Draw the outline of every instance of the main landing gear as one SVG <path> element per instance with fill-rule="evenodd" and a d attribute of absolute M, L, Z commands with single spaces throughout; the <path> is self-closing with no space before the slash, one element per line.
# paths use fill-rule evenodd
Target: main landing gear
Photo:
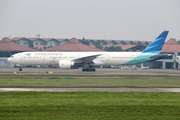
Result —
<path fill-rule="evenodd" d="M 22 66 L 20 64 L 19 68 L 19 71 L 22 71 Z"/>
<path fill-rule="evenodd" d="M 97 71 L 93 68 L 84 68 L 83 67 L 82 72 L 94 72 Z"/>

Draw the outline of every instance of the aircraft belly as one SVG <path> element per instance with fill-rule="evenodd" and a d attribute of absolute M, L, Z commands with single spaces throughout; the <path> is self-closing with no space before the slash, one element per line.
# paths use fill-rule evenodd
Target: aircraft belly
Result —
<path fill-rule="evenodd" d="M 110 64 L 115 65 L 118 65 L 123 64 L 131 60 L 130 58 L 121 58 L 119 59 L 112 59 L 110 63 Z M 112 64 L 112 63 L 113 63 L 114 64 Z"/>
<path fill-rule="evenodd" d="M 118 65 L 123 64 L 133 59 L 131 58 L 110 58 L 112 59 L 101 61 L 106 65 Z"/>

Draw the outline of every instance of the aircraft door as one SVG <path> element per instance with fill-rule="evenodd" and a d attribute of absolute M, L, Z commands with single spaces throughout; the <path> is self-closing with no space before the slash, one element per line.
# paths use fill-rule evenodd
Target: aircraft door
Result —
<path fill-rule="evenodd" d="M 107 61 L 110 61 L 110 55 L 107 55 Z"/>
<path fill-rule="evenodd" d="M 23 56 L 21 56 L 23 55 L 19 56 L 19 60 L 22 61 L 23 60 Z"/>
<path fill-rule="evenodd" d="M 23 57 L 21 55 L 20 60 L 23 60 Z"/>
<path fill-rule="evenodd" d="M 45 64 L 46 62 L 46 57 L 44 56 L 40 57 L 42 58 L 42 63 Z"/>
<path fill-rule="evenodd" d="M 137 63 L 140 63 L 140 56 L 138 56 L 136 57 Z"/>
<path fill-rule="evenodd" d="M 135 59 L 140 60 L 140 56 L 136 56 L 138 57 Z"/>

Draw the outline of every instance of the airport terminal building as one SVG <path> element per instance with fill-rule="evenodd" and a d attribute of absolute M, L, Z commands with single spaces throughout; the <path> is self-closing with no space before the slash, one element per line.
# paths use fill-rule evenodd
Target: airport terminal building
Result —
<path fill-rule="evenodd" d="M 58 38 L 33 38 L 17 37 L 13 37 L 15 38 L 11 38 L 10 40 L 15 43 L 21 45 L 25 46 L 29 46 L 29 42 L 32 42 L 35 47 L 42 46 L 56 46 L 61 45 L 66 43 L 70 40 L 72 39 Z M 115 45 L 113 46 L 118 45 L 138 45 L 147 46 L 152 42 L 150 41 L 139 41 L 123 40 L 99 40 L 101 45 L 109 46 L 110 44 L 110 46 Z M 90 44 L 90 46 L 94 46 L 94 45 L 97 40 L 91 39 L 87 39 Z M 82 39 L 78 39 L 78 41 L 82 42 Z"/>
<path fill-rule="evenodd" d="M 25 51 L 37 51 L 36 49 L 32 49 L 28 47 L 30 42 L 31 43 L 32 43 L 34 47 L 42 48 L 38 50 L 45 51 L 90 51 L 97 52 L 102 51 L 100 52 L 104 51 L 95 47 L 94 46 L 96 40 L 88 40 L 90 44 L 90 46 L 80 43 L 81 39 L 71 38 L 73 39 L 64 39 L 44 38 L 30 38 L 18 37 L 10 39 L 6 37 L 0 41 L 0 67 L 14 67 L 15 65 L 7 61 L 7 58 L 16 53 L 22 52 Z M 136 66 L 139 67 L 148 67 L 154 69 L 172 69 L 174 68 L 174 64 L 176 64 L 176 68 L 178 68 L 178 61 L 174 61 L 173 56 L 174 52 L 180 54 L 180 44 L 176 43 L 178 42 L 173 39 L 169 39 L 164 45 L 162 49 L 162 54 L 169 54 L 169 56 L 167 59 L 163 59 L 151 62 L 149 62 L 139 65 Z M 113 40 L 101 40 L 101 45 L 106 46 L 120 46 L 125 52 L 129 50 L 138 51 L 143 48 L 144 48 L 150 44 L 152 42 L 144 41 L 133 41 Z M 52 46 L 50 47 L 48 49 L 48 46 Z"/>

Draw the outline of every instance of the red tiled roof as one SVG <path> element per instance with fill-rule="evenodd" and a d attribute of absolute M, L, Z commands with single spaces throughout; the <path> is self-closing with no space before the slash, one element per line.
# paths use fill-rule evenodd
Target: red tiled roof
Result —
<path fill-rule="evenodd" d="M 122 50 L 126 50 L 134 47 L 138 45 L 113 45 L 115 47 L 120 46 Z M 104 47 L 102 48 L 108 47 L 112 47 L 112 45 L 105 45 L 101 47 Z"/>
<path fill-rule="evenodd" d="M 124 50 L 126 50 L 134 47 L 138 45 L 121 45 L 121 49 Z"/>
<path fill-rule="evenodd" d="M 105 42 L 109 43 L 113 40 L 104 40 Z"/>
<path fill-rule="evenodd" d="M 28 47 L 19 45 L 12 42 L 8 37 L 4 37 L 0 42 L 0 51 L 37 51 L 33 49 L 32 49 Z"/>
<path fill-rule="evenodd" d="M 123 40 L 113 40 L 118 43 L 123 42 L 125 41 Z"/>
<path fill-rule="evenodd" d="M 55 38 L 41 38 L 42 40 L 47 41 L 53 40 Z"/>
<path fill-rule="evenodd" d="M 73 38 L 67 43 L 74 43 L 78 44 L 78 43 L 82 44 L 75 38 Z"/>
<path fill-rule="evenodd" d="M 8 37 L 4 37 L 0 42 L 1 43 L 12 43 L 12 42 Z"/>
<path fill-rule="evenodd" d="M 15 37 L 10 39 L 11 40 L 17 41 L 24 38 L 26 37 Z"/>
<path fill-rule="evenodd" d="M 38 38 L 34 37 L 36 38 L 32 38 L 18 37 L 13 37 L 15 38 L 11 38 L 11 40 L 16 41 L 24 38 L 29 40 L 33 41 L 37 39 L 41 39 L 45 41 L 48 41 L 53 39 L 61 42 L 62 41 L 66 40 L 68 38 Z M 85 39 L 89 41 L 93 40 L 95 42 L 98 40 L 107 42 L 108 43 L 114 41 L 118 43 L 122 42 L 122 41 L 126 43 L 128 43 L 132 41 L 132 42 L 137 43 L 139 42 L 144 43 L 146 42 L 151 43 L 151 41 L 139 41 L 125 40 L 110 40 L 96 39 Z"/>
<path fill-rule="evenodd" d="M 46 49 L 42 50 L 45 51 L 103 51 L 103 50 L 91 47 L 87 45 L 85 45 L 79 42 L 76 38 L 71 38 L 73 39 L 70 39 L 68 43 L 56 46 Z"/>
<path fill-rule="evenodd" d="M 165 44 L 164 44 L 162 49 L 161 52 L 172 53 L 176 52 L 180 52 L 180 44 L 179 44 L 173 39 L 168 40 Z"/>
<path fill-rule="evenodd" d="M 60 41 L 67 40 L 64 38 L 56 38 L 58 39 L 54 38 L 25 38 L 32 41 L 39 39 L 46 41 L 55 40 Z"/>
<path fill-rule="evenodd" d="M 56 40 L 61 42 L 62 41 L 66 40 L 66 38 L 56 38 Z"/>
<path fill-rule="evenodd" d="M 46 47 L 46 48 L 50 46 L 35 46 L 33 47 L 39 49 L 41 49 L 39 48 L 44 49 L 44 47 Z"/>
<path fill-rule="evenodd" d="M 164 45 L 161 51 L 162 52 L 170 53 L 179 52 L 180 54 L 180 45 L 178 44 L 171 45 L 165 44 Z"/>
<path fill-rule="evenodd" d="M 99 40 L 100 41 L 103 39 L 87 39 L 85 40 L 91 41 L 91 40 L 95 41 L 95 42 Z M 105 39 L 104 41 L 106 41 Z"/>
<path fill-rule="evenodd" d="M 174 39 L 170 39 L 164 44 L 178 44 L 176 40 Z"/>
<path fill-rule="evenodd" d="M 143 44 L 147 42 L 148 43 L 150 44 L 152 41 L 138 41 L 142 43 L 143 43 Z"/>
<path fill-rule="evenodd" d="M 53 39 L 55 38 L 26 38 L 32 41 L 39 39 L 41 40 L 48 41 Z"/>
<path fill-rule="evenodd" d="M 29 40 L 33 41 L 39 39 L 37 38 L 26 38 Z"/>

